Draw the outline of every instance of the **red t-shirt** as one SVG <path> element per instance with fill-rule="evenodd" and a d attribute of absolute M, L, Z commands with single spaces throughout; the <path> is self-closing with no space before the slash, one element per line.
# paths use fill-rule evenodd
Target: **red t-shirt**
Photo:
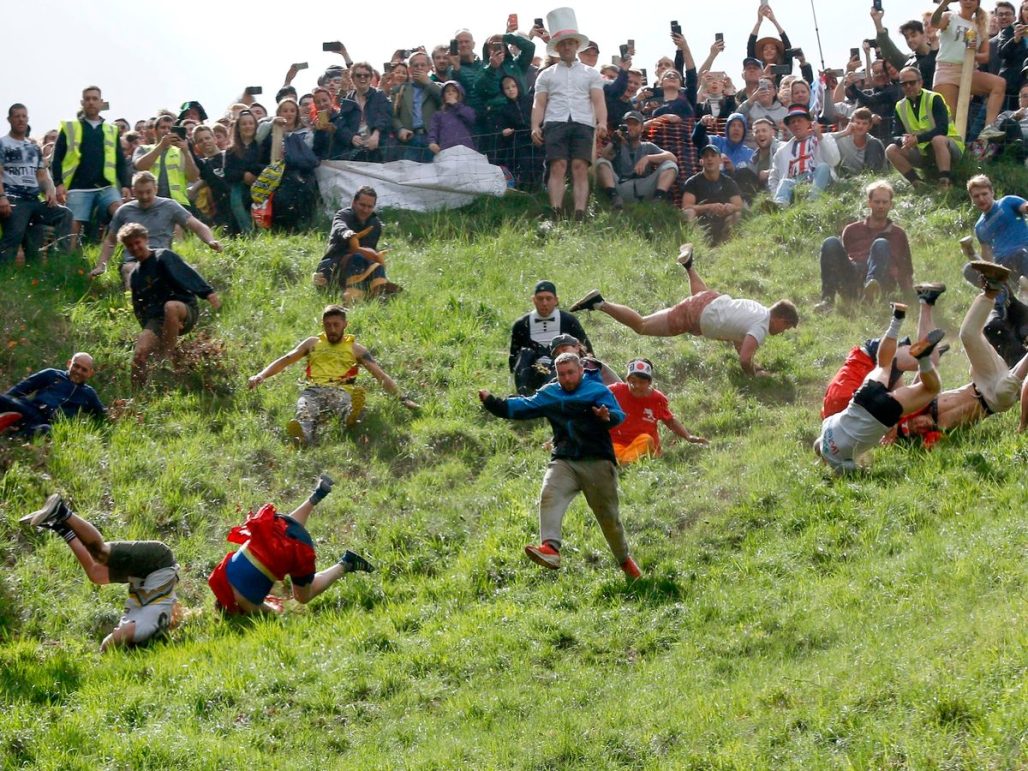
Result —
<path fill-rule="evenodd" d="M 626 415 L 626 419 L 611 431 L 612 441 L 621 444 L 628 444 L 641 434 L 648 434 L 654 439 L 656 451 L 660 450 L 660 442 L 658 432 L 658 422 L 671 420 L 674 416 L 669 410 L 667 397 L 655 388 L 646 396 L 641 398 L 633 396 L 627 383 L 620 382 L 609 386 L 617 401 Z"/>
<path fill-rule="evenodd" d="M 829 383 L 825 394 L 821 416 L 823 419 L 840 412 L 846 408 L 853 395 L 870 372 L 875 368 L 876 364 L 861 346 L 856 346 L 850 352 L 845 362 Z"/>

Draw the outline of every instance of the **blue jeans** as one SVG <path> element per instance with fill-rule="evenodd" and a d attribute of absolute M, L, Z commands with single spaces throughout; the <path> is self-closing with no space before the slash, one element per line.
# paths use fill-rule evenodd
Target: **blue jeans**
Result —
<path fill-rule="evenodd" d="M 37 433 L 50 433 L 50 418 L 31 403 L 23 399 L 6 395 L 0 393 L 0 412 L 16 412 L 22 414 L 22 420 L 13 427 L 22 435 L 31 435 Z"/>
<path fill-rule="evenodd" d="M 808 195 L 808 200 L 814 200 L 831 184 L 831 167 L 823 164 L 816 167 L 813 173 L 806 173 L 794 178 L 786 178 L 781 180 L 778 187 L 773 196 L 775 203 L 783 206 L 792 203 L 793 189 L 797 182 L 812 182 L 812 187 Z"/>
<path fill-rule="evenodd" d="M 875 239 L 872 243 L 867 263 L 854 262 L 850 259 L 839 237 L 826 238 L 821 247 L 820 260 L 822 287 L 822 299 L 832 300 L 836 293 L 848 298 L 855 298 L 869 280 L 876 279 L 884 292 L 891 292 L 896 286 L 890 274 L 892 258 L 889 242 L 883 238 Z"/>
<path fill-rule="evenodd" d="M 0 238 L 0 263 L 8 259 L 13 259 L 31 224 L 37 223 L 54 226 L 58 245 L 62 251 L 66 251 L 72 222 L 72 213 L 68 208 L 59 205 L 49 206 L 43 201 L 17 198 L 10 198 L 12 208 L 10 216 L 0 222 L 4 234 Z M 34 251 L 38 245 L 30 243 L 26 248 L 26 258 L 30 257 L 29 251 Z"/>

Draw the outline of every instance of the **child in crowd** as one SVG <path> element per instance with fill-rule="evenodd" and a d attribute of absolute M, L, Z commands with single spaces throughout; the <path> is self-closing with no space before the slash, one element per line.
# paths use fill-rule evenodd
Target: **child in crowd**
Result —
<path fill-rule="evenodd" d="M 460 83 L 453 81 L 447 81 L 442 88 L 442 108 L 433 114 L 428 134 L 429 148 L 434 154 L 438 154 L 441 150 L 460 145 L 476 149 L 472 132 L 475 126 L 476 116 L 472 108 L 463 103 L 464 90 Z"/>

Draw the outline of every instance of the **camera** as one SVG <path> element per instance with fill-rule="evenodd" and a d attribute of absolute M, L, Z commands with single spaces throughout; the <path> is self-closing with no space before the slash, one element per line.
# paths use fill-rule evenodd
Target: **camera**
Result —
<path fill-rule="evenodd" d="M 186 138 L 186 127 L 181 125 L 174 125 L 170 127 L 170 132 L 180 139 L 185 140 Z"/>
<path fill-rule="evenodd" d="M 670 22 L 670 26 L 672 34 L 681 34 L 682 30 L 681 26 L 677 20 Z"/>

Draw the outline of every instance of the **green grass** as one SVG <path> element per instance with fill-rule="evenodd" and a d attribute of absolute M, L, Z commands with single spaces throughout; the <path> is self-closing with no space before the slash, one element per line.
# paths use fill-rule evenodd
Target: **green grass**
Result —
<path fill-rule="evenodd" d="M 817 246 L 858 211 L 862 195 L 853 183 L 818 203 L 748 220 L 737 239 L 716 250 L 700 248 L 697 265 L 710 286 L 764 301 L 790 296 L 802 310 L 800 329 L 769 341 L 757 357 L 777 374 L 765 381 L 744 379 L 728 346 L 693 338 L 643 339 L 597 314 L 582 319 L 600 355 L 619 370 L 631 356 L 647 355 L 680 420 L 713 442 L 708 450 L 669 441 L 665 456 L 622 471 L 622 516 L 645 579 L 626 585 L 582 499 L 566 515 L 564 568 L 558 575 L 537 569 L 520 552 L 537 534 L 535 502 L 546 459 L 544 424 L 510 424 L 487 416 L 477 404 L 477 388 L 509 392 L 506 358 L 509 330 L 538 278 L 554 279 L 566 304 L 593 286 L 646 312 L 679 300 L 687 289 L 673 258 L 678 243 L 691 238 L 672 213 L 643 209 L 543 231 L 535 224 L 540 202 L 523 196 L 436 215 L 385 214 L 391 274 L 407 290 L 391 305 L 361 304 L 351 313 L 351 329 L 423 409 L 411 415 L 368 379 L 369 409 L 355 430 L 329 429 L 321 446 L 297 454 L 283 436 L 299 387 L 299 365 L 250 392 L 245 378 L 316 330 L 322 298 L 308 284 L 323 245 L 318 235 L 235 241 L 219 256 L 190 241 L 180 249 L 222 293 L 224 310 L 201 319 L 204 361 L 186 378 L 162 370 L 112 424 L 64 423 L 48 441 L 0 444 L 0 765 L 6 768 L 383 768 L 1020 768 L 1028 764 L 1025 469 L 1028 448 L 1011 412 L 946 438 L 935 450 L 880 449 L 867 473 L 836 480 L 811 455 L 823 386 L 852 344 L 884 329 L 884 309 L 853 308 L 821 319 L 809 311 L 818 298 Z M 128 395 L 130 351 L 137 328 L 112 272 L 90 286 L 81 260 L 63 258 L 0 273 L 8 301 L 0 311 L 0 382 L 6 384 L 84 348 L 98 359 L 97 386 L 105 400 Z M 307 607 L 290 603 L 282 618 L 224 621 L 214 611 L 205 576 L 229 548 L 223 535 L 251 509 L 269 500 L 286 510 L 300 501 L 323 468 L 340 482 L 310 520 L 324 565 L 350 546 L 374 556 L 380 572 L 346 579 Z M 165 643 L 100 657 L 96 645 L 117 621 L 124 588 L 89 586 L 63 541 L 18 529 L 17 519 L 57 489 L 111 538 L 160 538 L 172 545 L 184 571 L 179 593 L 190 615 Z M 962 282 L 956 241 L 975 219 L 963 195 L 942 199 L 899 196 L 896 215 L 913 239 L 917 277 L 950 284 L 936 314 L 955 346 L 941 367 L 946 387 L 966 383 L 967 369 L 955 333 L 974 290 Z M 1000 171 L 1010 193 L 1024 175 Z"/>

